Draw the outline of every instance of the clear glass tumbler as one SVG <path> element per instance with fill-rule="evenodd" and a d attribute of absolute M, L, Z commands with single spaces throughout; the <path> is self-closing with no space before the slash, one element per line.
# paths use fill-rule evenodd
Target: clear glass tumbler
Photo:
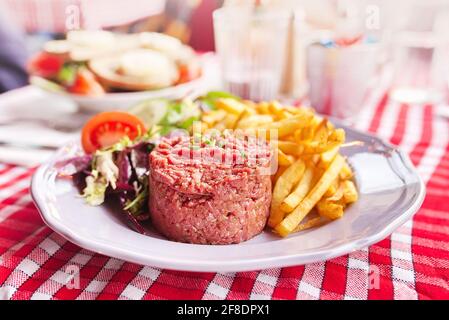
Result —
<path fill-rule="evenodd" d="M 357 115 L 361 110 L 366 95 L 373 80 L 375 80 L 380 66 L 381 46 L 377 43 L 365 43 L 342 47 L 327 47 L 318 42 L 309 46 L 307 53 L 307 72 L 309 84 L 309 96 L 311 104 L 318 112 L 350 121 L 354 120 Z"/>
<path fill-rule="evenodd" d="M 247 7 L 224 7 L 214 12 L 214 26 L 216 50 L 220 59 L 223 83 L 224 89 L 243 98 L 257 101 L 277 99 L 279 93 L 286 60 L 287 39 L 291 16 L 290 12 L 276 9 L 267 9 Z"/>
<path fill-rule="evenodd" d="M 445 100 L 445 96 L 447 92 L 449 64 L 449 39 L 447 32 L 449 25 L 449 2 L 442 0 L 405 3 L 402 11 L 403 23 L 392 30 L 391 47 L 394 72 L 391 94 L 393 99 L 402 103 L 413 103 L 417 104 L 434 103 L 439 103 Z"/>

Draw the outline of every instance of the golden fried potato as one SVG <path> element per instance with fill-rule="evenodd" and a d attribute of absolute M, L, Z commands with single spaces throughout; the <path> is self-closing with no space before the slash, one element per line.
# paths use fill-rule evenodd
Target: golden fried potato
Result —
<path fill-rule="evenodd" d="M 269 103 L 265 102 L 261 102 L 256 106 L 256 110 L 261 114 L 270 114 L 269 107 Z"/>
<path fill-rule="evenodd" d="M 295 229 L 293 232 L 297 232 L 302 231 L 316 227 L 321 225 L 327 221 L 324 219 L 320 216 L 321 217 L 317 217 L 309 219 L 307 222 L 299 224 Z"/>
<path fill-rule="evenodd" d="M 272 102 L 268 104 L 268 111 L 272 114 L 273 114 L 276 120 L 280 120 L 288 118 L 289 113 L 286 110 L 279 102 L 275 101 Z"/>
<path fill-rule="evenodd" d="M 331 197 L 336 193 L 339 188 L 339 180 L 338 178 L 334 180 L 334 181 L 326 192 L 325 191 L 324 197 L 327 198 Z"/>
<path fill-rule="evenodd" d="M 329 151 L 335 147 L 339 147 L 340 143 L 336 142 L 332 142 L 328 143 L 327 142 L 323 143 L 318 141 L 308 141 L 300 144 L 303 146 L 303 153 L 306 154 L 320 154 Z"/>
<path fill-rule="evenodd" d="M 278 168 L 275 174 L 272 175 L 272 185 L 273 189 L 280 176 L 284 173 L 289 166 L 278 166 Z"/>
<path fill-rule="evenodd" d="M 230 129 L 234 129 L 237 124 L 239 117 L 238 115 L 230 113 L 228 113 L 224 119 L 222 121 L 226 128 Z"/>
<path fill-rule="evenodd" d="M 357 201 L 358 199 L 358 193 L 354 183 L 350 180 L 347 180 L 342 182 L 343 196 L 343 198 L 346 204 L 349 204 Z"/>
<path fill-rule="evenodd" d="M 281 166 L 288 166 L 293 164 L 295 160 L 295 158 L 294 157 L 290 155 L 286 155 L 282 150 L 278 150 L 278 164 Z"/>
<path fill-rule="evenodd" d="M 343 197 L 344 196 L 343 189 L 343 185 L 341 184 L 340 183 L 338 179 L 336 179 L 333 186 L 335 188 L 335 192 L 331 195 L 327 197 L 325 196 L 327 201 L 339 202 Z"/>
<path fill-rule="evenodd" d="M 292 212 L 277 225 L 275 227 L 276 231 L 282 236 L 284 237 L 291 233 L 301 222 L 304 218 L 313 208 L 323 196 L 326 191 L 338 176 L 344 164 L 344 159 L 341 155 L 337 155 L 327 170 L 326 170 L 317 183 L 308 194 L 301 202 L 296 209 Z M 278 221 L 276 220 L 272 222 Z"/>
<path fill-rule="evenodd" d="M 225 118 L 227 114 L 226 111 L 222 110 L 213 110 L 211 111 L 205 112 L 202 117 L 202 121 L 209 125 L 211 127 L 215 125 L 216 123 L 221 121 Z"/>
<path fill-rule="evenodd" d="M 246 108 L 245 104 L 241 102 L 231 98 L 220 98 L 222 99 L 217 99 L 215 104 L 217 108 L 226 111 L 226 112 L 240 116 L 246 109 Z"/>
<path fill-rule="evenodd" d="M 287 104 L 287 106 L 283 106 L 284 109 L 288 111 L 288 112 L 292 114 L 296 114 L 302 112 L 303 109 L 307 109 L 304 107 L 288 106 Z"/>
<path fill-rule="evenodd" d="M 327 151 L 320 154 L 320 157 L 319 166 L 326 169 L 333 160 L 338 153 L 341 147 L 337 146 Z"/>
<path fill-rule="evenodd" d="M 277 143 L 280 150 L 286 154 L 298 157 L 299 156 L 303 153 L 303 146 L 295 142 L 289 141 L 278 141 Z"/>
<path fill-rule="evenodd" d="M 281 204 L 280 207 L 283 212 L 288 213 L 292 212 L 306 196 L 310 190 L 312 186 L 314 171 L 312 168 L 308 167 L 305 171 L 301 179 L 295 188 L 284 200 Z"/>
<path fill-rule="evenodd" d="M 342 128 L 331 131 L 328 137 L 328 141 L 333 142 L 335 142 L 341 144 L 345 142 L 345 132 Z"/>
<path fill-rule="evenodd" d="M 279 177 L 275 185 L 272 196 L 271 211 L 270 216 L 268 221 L 268 225 L 273 227 L 280 223 L 284 217 L 284 212 L 280 209 L 280 205 L 284 199 L 288 196 L 293 188 L 300 180 L 305 170 L 305 165 L 302 160 L 298 160 L 287 168 L 283 174 Z"/>
<path fill-rule="evenodd" d="M 239 122 L 236 127 L 241 129 L 252 128 L 256 128 L 263 125 L 273 122 L 273 120 L 272 116 L 268 115 L 259 115 L 255 114 L 257 115 L 252 115 L 245 118 L 242 118 Z"/>
<path fill-rule="evenodd" d="M 320 216 L 325 217 L 329 219 L 334 220 L 338 219 L 342 217 L 344 213 L 344 209 L 343 205 L 331 202 L 331 201 L 326 200 L 323 200 L 319 201 L 316 207 L 318 212 Z"/>
<path fill-rule="evenodd" d="M 277 130 L 277 137 L 280 138 L 287 136 L 293 133 L 298 129 L 306 126 L 308 122 L 313 118 L 313 114 L 305 112 L 304 113 L 296 115 L 295 116 L 278 121 L 268 124 L 262 126 L 262 128 L 267 130 L 269 133 L 269 130 Z"/>
<path fill-rule="evenodd" d="M 353 177 L 353 173 L 351 168 L 347 162 L 346 160 L 345 163 L 340 173 L 340 179 L 344 180 L 348 180 L 352 178 Z"/>
<path fill-rule="evenodd" d="M 318 142 L 323 143 L 327 142 L 329 134 L 327 123 L 328 125 L 328 121 L 327 119 L 323 119 L 315 129 L 314 132 L 313 140 Z"/>

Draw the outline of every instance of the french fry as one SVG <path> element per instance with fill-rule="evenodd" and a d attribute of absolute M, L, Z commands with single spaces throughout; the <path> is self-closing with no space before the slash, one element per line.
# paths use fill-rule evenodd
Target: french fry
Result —
<path fill-rule="evenodd" d="M 284 106 L 284 109 L 288 111 L 289 113 L 293 114 L 297 114 L 301 112 L 302 112 L 303 108 L 303 107 L 288 106 Z"/>
<path fill-rule="evenodd" d="M 301 222 L 304 218 L 313 208 L 322 197 L 326 191 L 338 176 L 344 164 L 344 159 L 341 155 L 337 155 L 327 170 L 326 170 L 317 183 L 300 203 L 295 210 L 282 220 L 279 224 L 275 226 L 276 231 L 283 237 L 285 237 L 293 231 Z M 282 215 L 278 214 L 274 220 L 273 218 L 271 225 L 279 219 Z"/>
<path fill-rule="evenodd" d="M 320 154 L 320 157 L 319 166 L 323 168 L 327 168 L 332 161 L 338 153 L 340 148 L 341 147 L 337 146 L 327 151 Z"/>
<path fill-rule="evenodd" d="M 227 114 L 226 111 L 222 110 L 214 110 L 206 113 L 202 116 L 202 121 L 211 126 L 215 125 L 216 123 L 221 121 L 225 118 Z"/>
<path fill-rule="evenodd" d="M 282 140 L 279 141 L 291 142 L 295 142 L 294 136 L 292 135 L 288 135 L 284 137 L 283 136 Z"/>
<path fill-rule="evenodd" d="M 343 198 L 346 204 L 349 204 L 357 201 L 358 199 L 358 193 L 356 188 L 354 184 L 351 180 L 347 180 L 342 183 L 343 194 Z"/>
<path fill-rule="evenodd" d="M 269 115 L 251 115 L 250 117 L 244 118 L 240 120 L 236 127 L 242 129 L 251 128 L 255 128 L 259 126 L 267 124 L 273 122 L 273 118 Z"/>
<path fill-rule="evenodd" d="M 338 142 L 324 143 L 317 141 L 308 141 L 301 144 L 303 147 L 303 153 L 306 154 L 320 154 L 328 151 L 336 147 L 340 146 L 341 143 Z"/>
<path fill-rule="evenodd" d="M 281 175 L 285 172 L 288 167 L 289 166 L 279 166 L 277 171 L 276 174 L 272 175 L 272 182 L 273 188 Z"/>
<path fill-rule="evenodd" d="M 308 220 L 307 222 L 299 224 L 293 231 L 293 233 L 296 232 L 302 231 L 316 227 L 321 225 L 325 223 L 327 221 L 320 216 Z"/>
<path fill-rule="evenodd" d="M 281 120 L 287 118 L 288 113 L 287 112 L 283 106 L 278 103 L 280 102 L 274 101 L 268 104 L 268 111 L 272 114 L 274 114 L 276 120 Z"/>
<path fill-rule="evenodd" d="M 313 140 L 316 141 L 323 143 L 327 141 L 328 137 L 328 129 L 327 125 L 328 121 L 327 119 L 323 119 L 318 125 L 315 130 L 314 133 Z"/>
<path fill-rule="evenodd" d="M 309 141 L 313 139 L 315 127 L 313 125 L 309 125 L 302 129 L 297 130 L 294 135 L 297 142 Z"/>
<path fill-rule="evenodd" d="M 270 216 L 268 221 L 268 225 L 273 227 L 280 223 L 284 217 L 284 212 L 280 209 L 280 205 L 285 198 L 289 195 L 294 186 L 298 183 L 302 176 L 305 170 L 305 165 L 302 160 L 298 160 L 285 170 L 285 171 L 278 179 L 273 190 L 271 208 Z"/>
<path fill-rule="evenodd" d="M 215 104 L 217 108 L 225 111 L 232 114 L 239 116 L 246 110 L 246 108 L 245 104 L 234 99 L 228 98 L 220 98 L 222 99 L 217 99 Z"/>
<path fill-rule="evenodd" d="M 338 183 L 340 182 L 338 180 L 337 178 L 334 183 L 335 192 L 327 198 L 325 194 L 325 196 L 327 201 L 338 202 L 343 199 L 344 193 L 343 185 Z"/>
<path fill-rule="evenodd" d="M 284 200 L 281 204 L 280 208 L 283 212 L 288 213 L 292 212 L 299 204 L 309 192 L 311 188 L 313 180 L 314 172 L 313 168 L 308 167 L 305 171 L 301 179 L 295 188 Z"/>
<path fill-rule="evenodd" d="M 238 115 L 232 113 L 228 113 L 224 119 L 222 121 L 226 128 L 230 129 L 234 129 L 238 121 L 239 117 Z"/>
<path fill-rule="evenodd" d="M 301 155 L 303 152 L 303 146 L 295 142 L 289 141 L 278 141 L 278 146 L 280 150 L 286 154 L 296 156 L 296 157 Z"/>
<path fill-rule="evenodd" d="M 327 198 L 331 197 L 336 193 L 339 188 L 339 181 L 340 180 L 336 179 L 334 181 L 326 192 L 325 191 L 324 197 Z"/>
<path fill-rule="evenodd" d="M 344 213 L 344 209 L 343 205 L 326 200 L 323 200 L 319 201 L 316 207 L 318 212 L 320 216 L 325 217 L 329 219 L 334 220 L 338 219 L 342 217 Z"/>
<path fill-rule="evenodd" d="M 335 142 L 341 144 L 345 142 L 345 132 L 342 128 L 331 131 L 330 135 L 329 133 L 328 141 L 333 142 Z"/>
<path fill-rule="evenodd" d="M 352 170 L 346 160 L 345 163 L 340 173 L 340 179 L 344 180 L 348 180 L 352 178 L 353 177 L 353 173 Z"/>
<path fill-rule="evenodd" d="M 267 130 L 268 134 L 270 130 L 277 130 L 277 134 L 278 138 L 281 138 L 289 135 L 293 133 L 298 129 L 303 127 L 307 125 L 308 121 L 313 117 L 313 114 L 305 113 L 299 114 L 294 116 L 290 118 L 285 119 L 262 126 L 262 128 Z"/>
<path fill-rule="evenodd" d="M 261 114 L 270 114 L 269 109 L 269 104 L 266 102 L 262 102 L 260 103 L 256 106 L 256 110 Z"/>
<path fill-rule="evenodd" d="M 278 150 L 278 162 L 280 166 L 288 166 L 293 164 L 295 160 L 295 158 L 294 157 L 290 155 L 286 155 L 282 150 Z"/>
<path fill-rule="evenodd" d="M 242 119 L 245 118 L 255 115 L 257 115 L 257 111 L 253 108 L 249 107 L 250 106 L 245 105 L 246 107 L 244 111 L 241 116 Z"/>

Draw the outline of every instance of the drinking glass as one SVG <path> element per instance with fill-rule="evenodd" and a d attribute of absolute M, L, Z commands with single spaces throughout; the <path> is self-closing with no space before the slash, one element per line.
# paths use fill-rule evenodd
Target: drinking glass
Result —
<path fill-rule="evenodd" d="M 327 47 L 320 43 L 316 43 L 309 46 L 307 52 L 307 72 L 309 84 L 309 96 L 311 105 L 320 113 L 336 117 L 350 121 L 354 120 L 357 115 L 361 110 L 365 98 L 373 81 L 375 80 L 380 66 L 381 46 L 377 43 L 365 43 L 342 47 Z"/>
<path fill-rule="evenodd" d="M 403 103 L 437 103 L 443 100 L 447 89 L 448 55 L 449 43 L 447 35 L 449 24 L 449 3 L 444 1 L 420 2 L 415 1 L 405 6 L 403 12 L 403 22 L 393 31 L 391 42 L 394 72 L 391 95 L 393 99 Z"/>
<path fill-rule="evenodd" d="M 290 23 L 290 12 L 277 9 L 264 9 L 256 7 L 224 7 L 213 12 L 216 49 L 220 60 L 221 66 L 223 85 L 226 90 L 243 98 L 258 101 L 275 99 L 279 94 L 286 58 L 287 37 Z"/>

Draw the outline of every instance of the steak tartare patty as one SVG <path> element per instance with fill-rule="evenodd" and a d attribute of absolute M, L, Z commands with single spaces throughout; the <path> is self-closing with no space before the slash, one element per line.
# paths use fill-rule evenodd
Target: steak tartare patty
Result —
<path fill-rule="evenodd" d="M 211 138 L 182 136 L 163 140 L 150 155 L 149 203 L 150 213 L 153 225 L 168 238 L 175 241 L 199 244 L 230 244 L 244 242 L 263 231 L 268 217 L 271 198 L 271 180 L 270 176 L 271 154 L 269 145 L 265 142 L 255 139 L 239 138 L 230 135 Z"/>

